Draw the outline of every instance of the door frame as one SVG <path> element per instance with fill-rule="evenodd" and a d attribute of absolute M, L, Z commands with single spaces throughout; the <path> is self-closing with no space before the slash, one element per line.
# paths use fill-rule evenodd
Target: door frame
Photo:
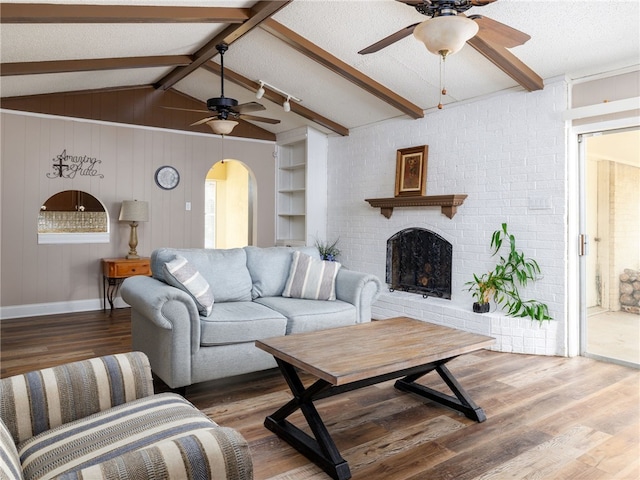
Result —
<path fill-rule="evenodd" d="M 586 143 L 580 141 L 582 136 L 596 133 L 629 128 L 640 128 L 640 121 L 636 116 L 615 120 L 596 122 L 575 126 L 569 126 L 568 147 L 567 177 L 568 181 L 567 238 L 567 291 L 568 295 L 567 310 L 567 352 L 569 356 L 584 355 L 586 351 L 586 261 L 586 257 L 580 254 L 580 234 L 586 234 L 584 176 Z"/>

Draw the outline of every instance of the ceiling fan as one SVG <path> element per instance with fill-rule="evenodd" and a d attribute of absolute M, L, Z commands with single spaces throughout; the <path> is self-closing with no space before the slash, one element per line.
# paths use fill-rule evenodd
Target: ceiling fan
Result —
<path fill-rule="evenodd" d="M 247 113 L 265 110 L 265 108 L 262 104 L 255 102 L 251 102 L 239 104 L 236 99 L 224 96 L 224 54 L 228 49 L 228 44 L 222 43 L 215 46 L 220 54 L 220 61 L 221 93 L 219 97 L 211 98 L 207 100 L 207 110 L 199 110 L 171 107 L 165 107 L 163 108 L 178 110 L 213 113 L 214 115 L 202 119 L 190 125 L 193 126 L 204 124 L 208 124 L 216 134 L 224 135 L 229 134 L 238 123 L 237 119 L 261 122 L 272 124 L 279 124 L 280 120 L 264 117 L 249 115 Z"/>
<path fill-rule="evenodd" d="M 479 15 L 464 15 L 466 11 L 473 7 L 481 7 L 492 3 L 497 0 L 395 0 L 413 7 L 419 12 L 432 18 L 408 26 L 359 51 L 358 54 L 372 54 L 412 34 L 418 39 L 423 42 L 430 52 L 440 55 L 442 59 L 460 50 L 466 42 L 529 91 L 543 89 L 543 81 L 537 74 L 506 49 L 524 44 L 531 38 L 528 34 L 489 18 Z"/>

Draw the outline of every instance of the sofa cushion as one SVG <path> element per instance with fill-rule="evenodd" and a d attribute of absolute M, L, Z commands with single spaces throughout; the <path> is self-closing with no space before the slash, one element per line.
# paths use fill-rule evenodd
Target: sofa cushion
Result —
<path fill-rule="evenodd" d="M 292 260 L 292 255 L 294 251 L 300 251 L 308 255 L 319 257 L 318 249 L 314 247 L 276 247 L 262 248 L 251 246 L 245 248 L 247 259 L 247 265 L 253 282 L 252 293 L 252 298 L 276 296 L 281 296 L 288 278 Z"/>
<path fill-rule="evenodd" d="M 68 480 L 84 479 L 97 480 L 128 479 L 181 479 L 204 478 L 245 479 L 253 478 L 253 467 L 247 442 L 238 432 L 230 428 L 217 427 L 206 429 L 201 429 L 188 435 L 156 443 L 149 447 L 129 452 L 99 464 L 82 469 L 77 477 L 70 474 Z"/>
<path fill-rule="evenodd" d="M 190 294 L 196 303 L 200 314 L 207 316 L 211 313 L 214 301 L 214 298 L 209 284 L 199 272 L 187 259 L 180 255 L 176 255 L 173 261 L 164 264 L 164 274 L 168 284 L 183 290 Z"/>
<path fill-rule="evenodd" d="M 321 260 L 296 251 L 292 255 L 292 261 L 289 275 L 282 296 L 286 297 L 321 300 L 336 300 L 335 287 L 335 280 L 341 265 L 340 263 Z"/>
<path fill-rule="evenodd" d="M 169 284 L 163 270 L 164 264 L 173 260 L 176 255 L 180 255 L 187 259 L 200 273 L 209 284 L 216 302 L 224 302 L 247 301 L 251 300 L 252 281 L 246 263 L 246 253 L 242 248 L 228 249 L 186 249 L 160 248 L 151 253 L 151 267 L 153 277 Z"/>
<path fill-rule="evenodd" d="M 222 345 L 249 342 L 265 338 L 284 335 L 286 331 L 287 319 L 278 312 L 259 304 L 252 302 L 234 302 L 230 303 L 216 303 L 210 316 L 201 319 L 201 328 L 200 345 L 206 346 Z"/>
<path fill-rule="evenodd" d="M 24 478 L 49 478 L 69 471 L 80 470 L 112 459 L 132 451 L 147 447 L 164 440 L 192 434 L 198 431 L 216 426 L 207 416 L 199 411 L 184 398 L 172 393 L 164 393 L 135 400 L 43 432 L 19 444 L 18 449 L 22 461 Z"/>
<path fill-rule="evenodd" d="M 305 332 L 356 324 L 356 309 L 354 305 L 338 300 L 330 302 L 319 300 L 302 299 L 279 297 L 268 297 L 254 300 L 254 302 L 264 305 L 278 312 L 287 317 L 286 334 Z"/>

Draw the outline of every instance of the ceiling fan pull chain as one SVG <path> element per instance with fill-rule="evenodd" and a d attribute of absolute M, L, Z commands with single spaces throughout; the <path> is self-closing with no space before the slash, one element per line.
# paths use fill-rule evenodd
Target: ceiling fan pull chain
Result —
<path fill-rule="evenodd" d="M 443 96 L 447 94 L 446 88 L 445 88 L 444 84 L 446 73 L 445 61 L 446 59 L 446 53 L 442 53 L 440 56 L 440 95 L 439 100 L 438 109 L 443 109 L 443 104 L 442 102 Z"/>

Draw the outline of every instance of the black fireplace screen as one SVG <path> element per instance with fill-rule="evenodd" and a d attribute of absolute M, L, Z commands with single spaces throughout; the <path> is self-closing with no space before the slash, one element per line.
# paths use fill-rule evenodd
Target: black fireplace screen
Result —
<path fill-rule="evenodd" d="M 434 296 L 451 299 L 452 256 L 452 245 L 442 237 L 426 229 L 411 228 L 400 231 L 387 240 L 386 279 L 391 291 L 398 290 L 421 294 L 425 297 Z"/>

